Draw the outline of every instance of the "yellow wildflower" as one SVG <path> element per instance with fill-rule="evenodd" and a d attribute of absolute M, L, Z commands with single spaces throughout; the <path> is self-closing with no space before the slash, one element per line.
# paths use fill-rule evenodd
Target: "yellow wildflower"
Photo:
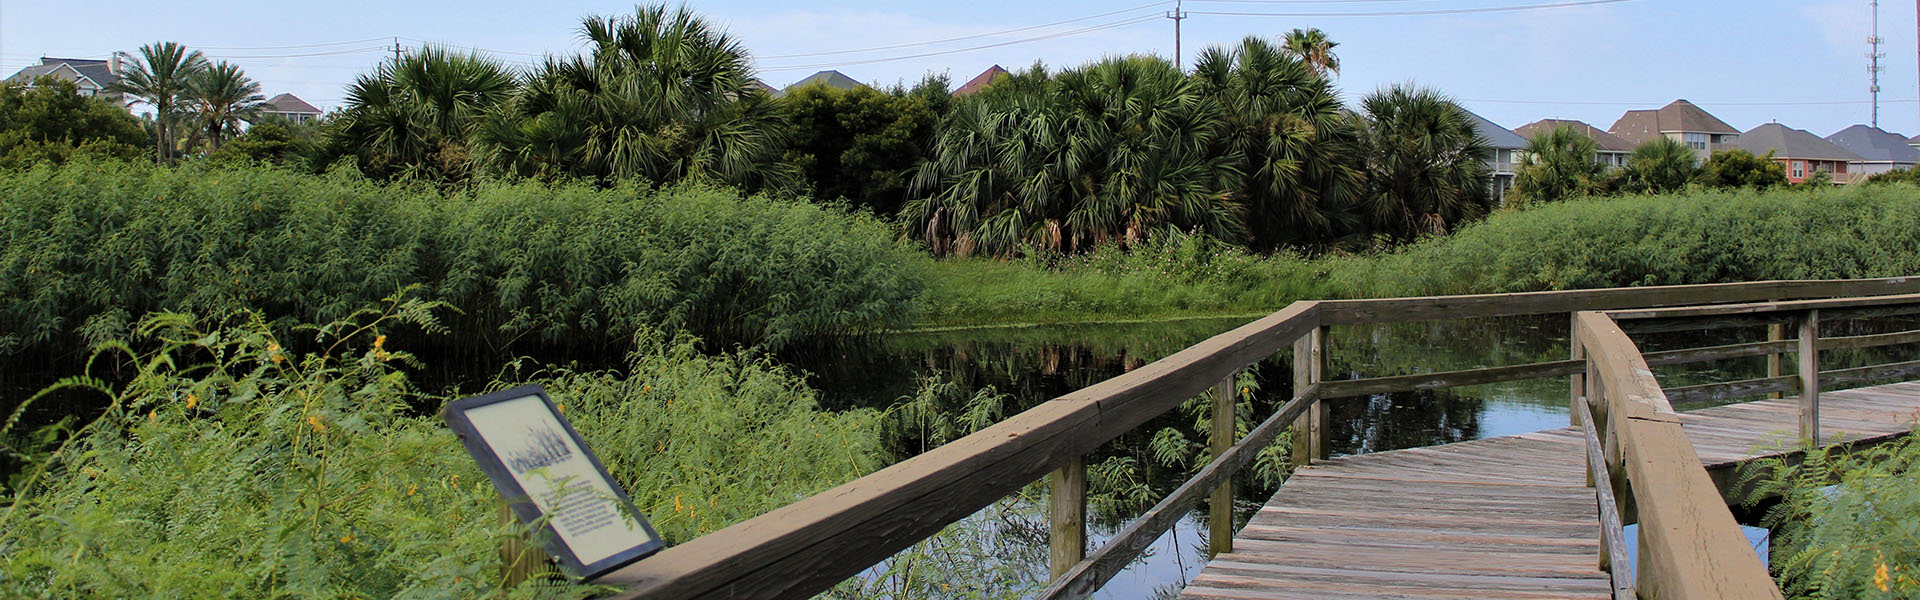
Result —
<path fill-rule="evenodd" d="M 314 432 L 317 433 L 325 431 L 325 428 L 319 415 L 311 415 L 305 420 L 312 427 Z"/>
<path fill-rule="evenodd" d="M 677 495 L 674 498 L 674 511 L 678 513 L 682 512 L 683 508 L 681 501 L 681 497 Z"/>
<path fill-rule="evenodd" d="M 344 535 L 339 539 L 340 543 L 344 544 L 353 542 L 356 538 L 350 533 Z"/>
<path fill-rule="evenodd" d="M 407 495 L 412 496 L 416 494 L 418 487 L 416 483 L 410 483 L 407 490 Z"/>
<path fill-rule="evenodd" d="M 199 402 L 198 396 L 190 393 L 186 399 L 186 408 L 190 410 L 194 409 Z"/>
<path fill-rule="evenodd" d="M 664 452 L 664 445 L 665 447 L 664 441 L 657 443 L 656 453 Z"/>
<path fill-rule="evenodd" d="M 1873 577 L 1874 584 L 1880 591 L 1885 592 L 1890 591 L 1889 583 L 1890 577 L 1887 563 L 1876 561 L 1878 563 L 1874 578 Z"/>
<path fill-rule="evenodd" d="M 156 420 L 157 418 L 156 412 L 150 411 L 147 417 L 150 422 Z"/>
<path fill-rule="evenodd" d="M 266 350 L 271 355 L 271 359 L 276 365 L 281 363 L 286 359 L 280 354 L 281 346 L 276 342 L 271 342 Z"/>
<path fill-rule="evenodd" d="M 650 384 L 645 384 L 647 385 L 643 385 L 642 394 L 646 394 L 650 392 L 651 388 Z"/>
<path fill-rule="evenodd" d="M 560 414 L 564 415 L 565 407 L 565 403 L 558 403 L 557 406 L 557 410 Z"/>
<path fill-rule="evenodd" d="M 377 349 L 382 349 L 386 340 L 387 340 L 387 336 L 383 334 L 378 336 L 377 336 L 374 342 L 373 347 Z"/>

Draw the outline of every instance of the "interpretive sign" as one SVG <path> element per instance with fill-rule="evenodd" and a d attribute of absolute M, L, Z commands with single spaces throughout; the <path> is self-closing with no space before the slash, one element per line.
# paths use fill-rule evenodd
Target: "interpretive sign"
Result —
<path fill-rule="evenodd" d="M 449 404 L 442 415 L 523 522 L 538 526 L 543 532 L 548 552 L 579 577 L 591 579 L 658 551 L 664 543 L 539 385 L 529 385 L 462 399 Z"/>

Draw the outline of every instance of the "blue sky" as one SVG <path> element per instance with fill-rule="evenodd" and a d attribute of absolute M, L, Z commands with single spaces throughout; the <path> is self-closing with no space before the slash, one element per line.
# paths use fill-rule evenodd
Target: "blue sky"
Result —
<path fill-rule="evenodd" d="M 1207 15 L 1202 12 L 1328 13 L 1437 10 L 1541 4 L 1566 0 L 1187 0 L 1183 45 L 1189 62 L 1199 49 L 1250 35 L 1275 36 L 1294 27 L 1320 27 L 1339 43 L 1340 87 L 1350 101 L 1387 83 L 1416 82 L 1448 92 L 1474 111 L 1509 128 L 1547 117 L 1581 119 L 1605 128 L 1626 109 L 1658 107 L 1675 98 L 1688 98 L 1741 130 L 1774 120 L 1823 135 L 1869 119 L 1866 60 L 1869 6 L 1865 0 L 1635 0 L 1599 5 L 1499 13 L 1381 17 Z M 0 3 L 0 69 L 10 72 L 44 55 L 95 57 L 160 39 L 179 41 L 231 59 L 261 81 L 269 95 L 288 90 L 327 109 L 339 106 L 343 85 L 381 59 L 393 36 L 416 47 L 422 40 L 489 49 L 511 62 L 576 51 L 578 21 L 585 15 L 630 12 L 631 2 L 384 1 L 295 2 L 79 1 Z M 1070 66 L 1114 54 L 1173 52 L 1172 22 L 1162 18 L 1037 41 L 1020 41 L 1164 13 L 1173 2 L 902 1 L 858 0 L 842 2 L 699 1 L 690 5 L 740 38 L 755 55 L 763 79 L 778 87 L 824 68 L 836 68 L 861 81 L 888 83 L 916 79 L 925 72 L 946 72 L 959 84 L 992 64 Z M 1914 4 L 1892 2 L 1881 6 L 1881 34 L 1886 40 L 1881 126 L 1912 136 L 1919 122 Z M 975 35 L 963 41 L 842 54 L 821 53 L 928 42 Z M 1005 43 L 996 47 L 902 60 L 867 61 Z M 1102 14 L 1109 16 L 1000 35 L 994 33 Z"/>

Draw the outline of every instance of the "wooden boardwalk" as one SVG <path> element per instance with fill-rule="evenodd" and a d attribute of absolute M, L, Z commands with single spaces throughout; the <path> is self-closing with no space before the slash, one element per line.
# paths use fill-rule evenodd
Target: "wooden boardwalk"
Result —
<path fill-rule="evenodd" d="M 1183 590 L 1182 598 L 1286 600 L 1301 599 L 1609 598 L 1609 576 L 1597 568 L 1599 519 L 1593 489 L 1584 485 L 1585 445 L 1576 427 L 1460 443 L 1339 458 L 1298 470 L 1233 540 L 1234 552 L 1219 555 Z M 1790 446 L 1800 419 L 1795 400 L 1766 400 L 1681 413 L 1682 426 L 1708 471 L 1724 470 Z M 1881 439 L 1906 433 L 1920 408 L 1920 381 L 1821 393 L 1822 440 Z"/>

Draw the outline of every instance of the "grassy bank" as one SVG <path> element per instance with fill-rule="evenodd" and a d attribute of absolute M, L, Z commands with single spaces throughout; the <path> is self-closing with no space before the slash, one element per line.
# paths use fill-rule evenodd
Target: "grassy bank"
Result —
<path fill-rule="evenodd" d="M 1392 252 L 1309 258 L 1292 255 L 1254 256 L 1196 238 L 1171 239 L 1123 253 L 1109 247 L 1086 257 L 1005 261 L 960 258 L 932 264 L 920 327 L 955 327 L 1023 323 L 1142 320 L 1175 317 L 1265 313 L 1302 299 L 1486 293 L 1785 279 L 1881 277 L 1920 274 L 1920 187 L 1890 184 L 1809 191 L 1697 191 L 1673 195 L 1588 199 L 1502 212 L 1449 236 L 1430 238 Z"/>

